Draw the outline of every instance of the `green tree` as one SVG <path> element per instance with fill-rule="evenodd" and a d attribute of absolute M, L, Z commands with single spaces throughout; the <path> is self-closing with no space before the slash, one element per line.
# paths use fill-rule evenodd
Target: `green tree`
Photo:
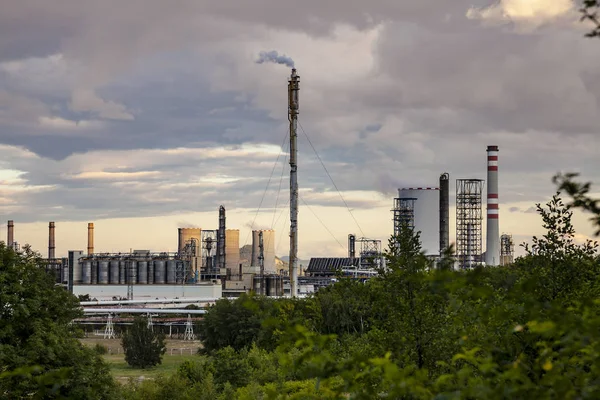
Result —
<path fill-rule="evenodd" d="M 570 206 L 564 204 L 558 192 L 544 207 L 537 203 L 537 209 L 542 219 L 546 233 L 541 237 L 534 236 L 532 239 L 533 245 L 523 244 L 527 256 L 517 260 L 516 266 L 522 269 L 528 279 L 525 281 L 541 301 L 552 301 L 560 298 L 564 301 L 571 301 L 584 286 L 586 282 L 594 281 L 599 271 L 595 264 L 595 260 L 598 244 L 589 240 L 581 245 L 575 244 L 575 230 L 572 224 L 573 213 Z"/>
<path fill-rule="evenodd" d="M 203 344 L 203 350 L 209 353 L 230 346 L 236 350 L 248 347 L 258 339 L 261 329 L 261 310 L 265 304 L 259 303 L 255 296 L 243 295 L 234 300 L 224 299 L 219 299 L 214 305 L 209 308 L 198 326 L 199 336 Z"/>
<path fill-rule="evenodd" d="M 388 349 L 392 352 L 395 358 L 404 365 L 415 365 L 419 368 L 434 368 L 439 357 L 451 349 L 447 343 L 453 340 L 452 334 L 444 334 L 443 329 L 449 325 L 451 318 L 447 313 L 448 291 L 444 288 L 450 273 L 446 271 L 436 271 L 421 249 L 420 234 L 409 228 L 401 229 L 400 235 L 391 237 L 386 255 L 387 267 L 371 285 L 376 292 L 376 308 L 381 311 L 377 314 L 378 326 L 387 332 Z"/>
<path fill-rule="evenodd" d="M 126 362 L 131 366 L 137 368 L 145 368 L 157 365 L 162 363 L 162 357 L 166 350 L 165 341 L 165 337 L 163 333 L 155 333 L 148 325 L 147 319 L 141 316 L 134 317 L 133 325 L 123 334 L 122 341 L 122 345 L 124 350 Z"/>
<path fill-rule="evenodd" d="M 40 256 L 27 247 L 21 252 L 15 252 L 0 241 L 0 398 L 16 398 L 36 396 L 98 399 L 113 397 L 114 384 L 106 363 L 92 350 L 82 345 L 77 338 L 78 333 L 71 324 L 72 319 L 82 316 L 77 298 L 62 288 L 55 286 L 53 278 L 39 267 Z M 18 369 L 26 372 L 14 374 L 9 373 Z M 50 394 L 46 393 L 46 389 L 50 390 Z"/>

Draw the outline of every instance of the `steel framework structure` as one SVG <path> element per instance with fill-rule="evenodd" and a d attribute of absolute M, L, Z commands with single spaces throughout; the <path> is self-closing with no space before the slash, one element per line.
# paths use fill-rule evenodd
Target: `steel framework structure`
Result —
<path fill-rule="evenodd" d="M 220 275 L 217 262 L 218 260 L 217 248 L 218 230 L 202 230 L 202 250 L 203 274 L 208 277 L 218 279 Z"/>
<path fill-rule="evenodd" d="M 471 268 L 482 262 L 482 195 L 483 191 L 484 181 L 479 179 L 457 179 L 456 184 L 456 255 L 459 268 Z"/>
<path fill-rule="evenodd" d="M 394 231 L 394 236 L 399 236 L 404 226 L 414 230 L 415 224 L 415 202 L 418 200 L 415 198 L 395 198 L 394 201 L 393 215 Z"/>

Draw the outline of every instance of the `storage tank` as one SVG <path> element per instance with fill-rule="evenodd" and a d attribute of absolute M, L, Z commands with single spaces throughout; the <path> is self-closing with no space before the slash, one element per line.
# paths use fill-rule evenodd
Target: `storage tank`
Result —
<path fill-rule="evenodd" d="M 92 261 L 91 262 L 91 284 L 97 284 L 98 282 L 98 261 L 94 260 Z"/>
<path fill-rule="evenodd" d="M 266 292 L 268 296 L 283 296 L 283 277 L 278 275 L 271 275 L 266 278 Z"/>
<path fill-rule="evenodd" d="M 110 261 L 110 278 L 109 280 L 110 284 L 119 284 L 120 272 L 119 266 L 120 268 L 119 261 L 117 260 L 112 260 L 114 261 Z"/>
<path fill-rule="evenodd" d="M 119 284 L 126 284 L 126 262 L 124 261 L 120 261 L 119 264 Z"/>
<path fill-rule="evenodd" d="M 420 236 L 422 248 L 426 255 L 435 255 L 439 254 L 440 235 L 439 212 L 439 188 L 435 187 L 419 187 L 417 188 L 405 188 L 399 189 L 399 198 L 413 198 L 417 200 L 414 203 L 414 220 L 415 232 L 421 232 Z"/>
<path fill-rule="evenodd" d="M 127 265 L 126 269 L 129 274 L 131 274 L 130 278 L 132 284 L 138 283 L 138 270 L 137 261 L 131 260 L 126 262 L 127 264 L 125 265 Z"/>
<path fill-rule="evenodd" d="M 252 232 L 252 257 L 251 266 L 259 267 L 259 261 L 258 259 L 260 250 L 259 247 L 259 235 L 261 231 L 263 234 L 263 243 L 264 265 L 264 269 L 265 273 L 276 273 L 275 260 L 275 230 L 256 230 Z"/>
<path fill-rule="evenodd" d="M 146 261 L 139 261 L 137 262 L 137 266 L 138 274 L 137 272 L 138 282 L 140 284 L 148 284 L 148 262 Z"/>
<path fill-rule="evenodd" d="M 84 261 L 82 264 L 82 273 L 81 280 L 82 284 L 91 284 L 92 282 L 92 262 L 90 261 Z"/>
<path fill-rule="evenodd" d="M 98 284 L 108 284 L 109 282 L 109 262 L 107 261 L 99 261 L 98 274 Z"/>
<path fill-rule="evenodd" d="M 148 268 L 147 276 L 148 274 L 147 278 L 148 284 L 154 284 L 154 275 L 155 273 L 154 262 L 151 260 L 147 262 L 147 270 Z"/>
<path fill-rule="evenodd" d="M 168 260 L 166 264 L 167 267 L 166 272 L 167 272 L 166 276 L 166 280 L 167 284 L 175 284 L 176 282 L 176 272 L 177 262 L 174 260 Z"/>
<path fill-rule="evenodd" d="M 226 254 L 226 268 L 232 272 L 230 273 L 237 276 L 239 268 L 240 261 L 239 230 L 228 229 L 226 232 L 226 244 L 225 248 Z"/>
<path fill-rule="evenodd" d="M 165 282 L 165 277 L 166 273 L 165 268 L 165 261 L 163 260 L 154 260 L 154 283 L 157 284 L 164 284 Z"/>

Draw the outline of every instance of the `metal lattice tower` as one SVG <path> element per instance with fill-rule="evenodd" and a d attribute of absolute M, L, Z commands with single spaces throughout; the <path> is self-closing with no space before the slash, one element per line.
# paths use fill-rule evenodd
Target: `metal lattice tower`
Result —
<path fill-rule="evenodd" d="M 113 317 L 109 312 L 107 320 L 107 325 L 106 325 L 103 337 L 105 339 L 111 339 L 115 338 L 114 328 L 113 321 Z"/>
<path fill-rule="evenodd" d="M 484 181 L 479 179 L 457 179 L 456 185 L 456 253 L 458 264 L 460 268 L 471 268 L 478 264 L 482 261 L 482 196 Z"/>
<path fill-rule="evenodd" d="M 500 238 L 501 243 L 500 248 L 500 265 L 504 266 L 512 264 L 514 260 L 514 244 L 513 240 L 512 235 L 508 234 L 503 234 Z"/>
<path fill-rule="evenodd" d="M 194 339 L 193 325 L 192 321 L 191 316 L 189 313 L 187 319 L 186 324 L 186 328 L 184 334 L 184 340 L 188 340 L 193 341 Z"/>
<path fill-rule="evenodd" d="M 414 229 L 415 223 L 415 202 L 418 200 L 415 198 L 395 198 L 394 201 L 393 217 L 394 229 L 394 236 L 399 236 L 403 227 L 405 226 L 411 229 Z"/>

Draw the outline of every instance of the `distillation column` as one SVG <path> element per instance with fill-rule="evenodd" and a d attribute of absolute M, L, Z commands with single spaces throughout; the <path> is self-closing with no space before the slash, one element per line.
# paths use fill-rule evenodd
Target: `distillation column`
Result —
<path fill-rule="evenodd" d="M 498 184 L 498 158 L 499 146 L 487 146 L 488 169 L 487 176 L 488 184 L 487 189 L 487 223 L 486 246 L 486 264 L 492 266 L 496 266 L 500 264 L 500 244 L 499 221 L 499 207 Z"/>
<path fill-rule="evenodd" d="M 444 253 L 449 246 L 449 173 L 445 173 L 440 176 L 440 191 L 439 200 L 440 204 L 439 209 L 439 214 L 440 234 L 439 238 L 440 242 L 440 256 L 443 256 Z"/>

